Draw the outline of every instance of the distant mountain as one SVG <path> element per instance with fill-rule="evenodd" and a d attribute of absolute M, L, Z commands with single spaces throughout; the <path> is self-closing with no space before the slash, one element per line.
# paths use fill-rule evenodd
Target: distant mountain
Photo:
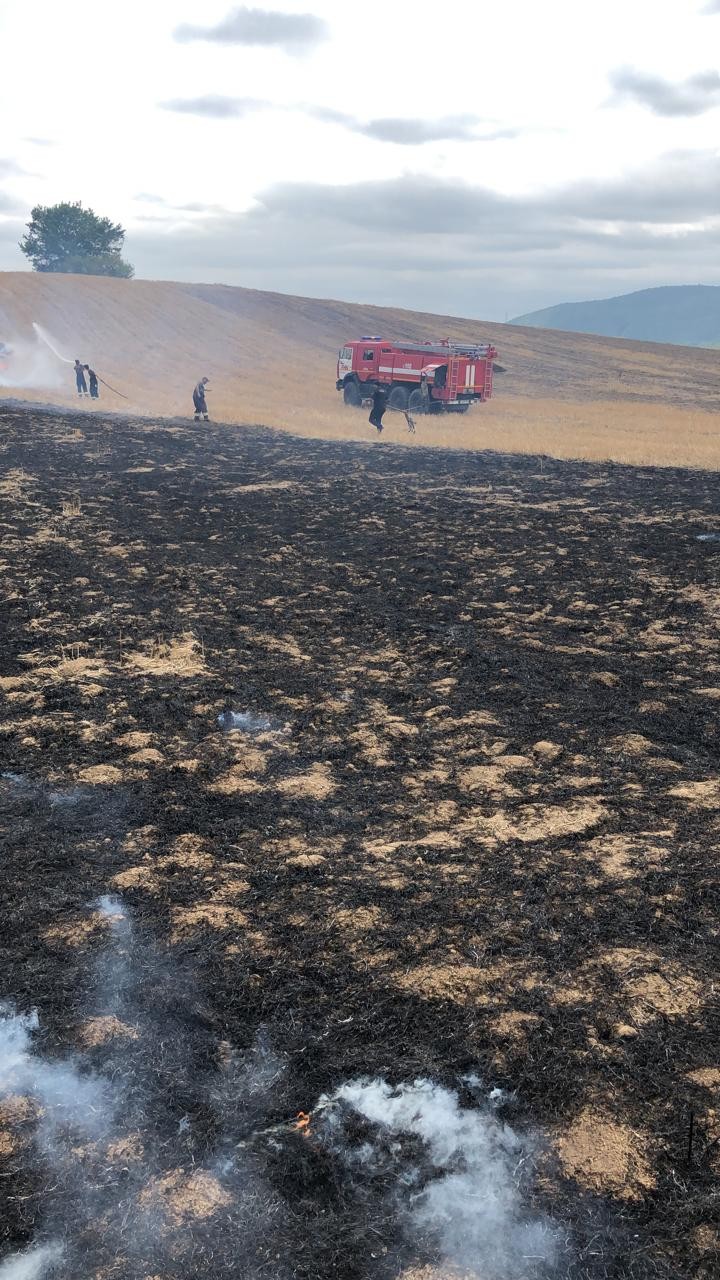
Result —
<path fill-rule="evenodd" d="M 602 300 L 561 304 L 514 318 L 513 324 L 613 337 L 703 347 L 720 347 L 720 286 L 687 285 L 653 288 Z"/>

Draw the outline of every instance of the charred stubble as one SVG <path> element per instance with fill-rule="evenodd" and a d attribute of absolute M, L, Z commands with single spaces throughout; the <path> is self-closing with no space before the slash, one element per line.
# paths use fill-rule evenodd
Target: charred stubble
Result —
<path fill-rule="evenodd" d="M 709 474 L 546 462 L 537 459 L 311 443 L 260 430 L 168 427 L 15 411 L 0 413 L 4 603 L 2 618 L 3 996 L 40 1009 L 50 1052 L 80 1049 L 95 956 L 103 941 L 87 910 L 99 893 L 120 892 L 141 928 L 174 963 L 191 969 L 198 996 L 172 1012 L 213 1073 L 220 1044 L 250 1052 L 260 1029 L 289 1065 L 275 1108 L 284 1116 L 355 1076 L 431 1077 L 451 1086 L 467 1069 L 517 1093 L 520 1115 L 547 1132 L 553 1150 L 538 1194 L 573 1237 L 567 1267 L 580 1275 L 632 1277 L 710 1276 L 716 1237 L 718 998 L 713 994 L 718 906 L 715 847 L 719 826 L 717 606 L 719 547 L 696 536 L 719 526 L 716 479 Z M 274 1194 L 306 1209 L 296 1218 L 297 1276 L 396 1274 L 403 1254 L 394 1236 L 374 1261 L 327 1158 L 303 1147 L 265 1170 Z M 37 1178 L 13 1146 L 0 1192 L 8 1197 L 0 1241 L 16 1249 L 32 1236 L 39 1209 Z M 270 718 L 270 731 L 231 733 L 217 718 L 228 709 Z M 218 1139 L 212 1114 L 192 1095 L 207 1156 Z M 603 1158 L 583 1147 L 586 1134 L 606 1134 Z"/>

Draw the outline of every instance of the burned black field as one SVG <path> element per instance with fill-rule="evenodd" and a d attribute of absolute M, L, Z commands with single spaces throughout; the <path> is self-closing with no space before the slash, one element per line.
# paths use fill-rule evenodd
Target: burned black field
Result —
<path fill-rule="evenodd" d="M 72 1117 L 42 1143 L 43 1108 L 11 1076 L 0 1105 L 0 1257 L 61 1240 L 55 1272 L 67 1277 L 347 1277 L 451 1276 L 470 1263 L 402 1211 L 395 1184 L 423 1159 L 410 1140 L 360 1170 L 358 1150 L 381 1139 L 367 1121 L 348 1118 L 342 1140 L 311 1118 L 309 1137 L 282 1125 L 349 1081 L 380 1078 L 394 1085 L 425 1078 L 458 1093 L 465 1109 L 495 1086 L 513 1095 L 500 1116 L 541 1136 L 522 1200 L 529 1214 L 548 1214 L 560 1230 L 555 1261 L 475 1259 L 481 1280 L 524 1280 L 525 1276 L 702 1278 L 717 1274 L 720 1214 L 720 1001 L 717 993 L 720 803 L 720 511 L 717 475 L 299 440 L 265 431 L 5 411 L 0 412 L 3 609 L 0 617 L 2 998 L 17 1013 L 39 1012 L 31 1055 L 117 1090 L 113 1125 L 71 1140 Z"/>

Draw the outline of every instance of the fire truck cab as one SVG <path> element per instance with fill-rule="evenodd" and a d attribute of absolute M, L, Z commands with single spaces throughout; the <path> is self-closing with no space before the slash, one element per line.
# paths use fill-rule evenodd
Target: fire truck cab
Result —
<path fill-rule="evenodd" d="M 338 354 L 336 389 L 343 392 L 345 404 L 360 406 L 380 385 L 389 390 L 388 406 L 392 408 L 417 412 L 465 412 L 474 401 L 485 401 L 491 397 L 493 386 L 493 364 L 498 351 L 491 345 L 445 341 L 420 343 L 388 341 L 376 336 L 367 336 L 345 344 Z"/>

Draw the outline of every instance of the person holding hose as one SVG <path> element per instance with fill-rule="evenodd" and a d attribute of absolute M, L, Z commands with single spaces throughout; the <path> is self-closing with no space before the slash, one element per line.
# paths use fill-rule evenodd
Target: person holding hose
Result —
<path fill-rule="evenodd" d="M 76 380 L 77 392 L 80 397 L 88 394 L 88 390 L 85 378 L 85 368 L 79 359 L 75 358 L 74 369 Z"/>
<path fill-rule="evenodd" d="M 205 394 L 205 388 L 209 381 L 208 377 L 202 377 L 195 387 L 193 392 L 194 416 L 194 421 L 199 421 L 202 414 L 203 421 L 209 421 L 209 417 Z"/>

